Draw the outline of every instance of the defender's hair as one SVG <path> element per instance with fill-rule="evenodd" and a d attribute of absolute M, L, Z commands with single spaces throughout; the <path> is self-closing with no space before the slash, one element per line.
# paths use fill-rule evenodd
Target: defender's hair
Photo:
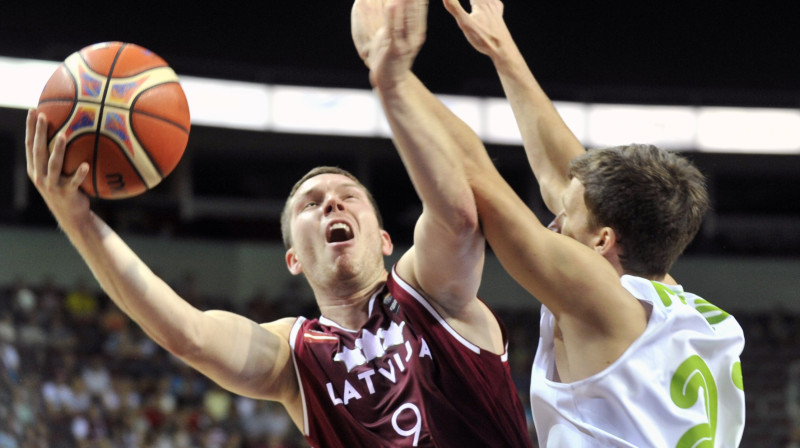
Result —
<path fill-rule="evenodd" d="M 705 178 L 699 170 L 683 157 L 652 145 L 634 144 L 590 151 L 570 161 L 569 178 L 576 177 L 585 187 L 584 199 L 590 213 L 589 224 L 594 229 L 605 225 L 615 230 L 621 249 L 621 263 L 624 270 L 632 274 L 647 277 L 665 275 L 698 232 L 709 204 Z"/>

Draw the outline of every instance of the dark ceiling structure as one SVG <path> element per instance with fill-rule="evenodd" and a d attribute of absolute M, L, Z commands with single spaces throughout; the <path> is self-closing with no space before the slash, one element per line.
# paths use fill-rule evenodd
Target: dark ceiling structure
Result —
<path fill-rule="evenodd" d="M 538 79 L 552 99 L 569 101 L 691 105 L 725 105 L 800 108 L 800 33 L 789 5 L 650 2 L 547 2 L 510 0 L 505 3 L 506 21 Z M 350 1 L 324 2 L 263 2 L 242 6 L 216 1 L 189 9 L 175 2 L 123 6 L 19 3 L 5 11 L 0 28 L 0 56 L 60 60 L 90 43 L 112 40 L 134 42 L 160 54 L 182 75 L 313 86 L 368 88 L 367 73 L 352 46 L 349 31 Z M 406 242 L 420 205 L 390 141 L 378 139 L 275 134 L 194 127 L 186 155 L 178 170 L 156 189 L 138 198 L 117 202 L 98 202 L 95 207 L 119 228 L 144 232 L 169 232 L 179 236 L 222 239 L 278 240 L 277 214 L 292 183 L 315 164 L 335 164 L 355 171 L 373 190 L 395 240 Z M 789 256 L 800 254 L 800 155 L 688 154 L 708 176 L 715 207 L 690 252 L 746 255 Z M 438 0 L 430 3 L 428 39 L 414 67 L 420 78 L 436 93 L 502 96 L 490 60 L 472 49 Z M 0 197 L 0 218 L 6 223 L 24 225 L 52 225 L 47 210 L 18 173 L 25 112 L 0 109 L 0 142 L 4 183 Z M 519 147 L 490 146 L 500 170 L 543 220 L 549 218 L 538 197 L 538 190 Z"/>

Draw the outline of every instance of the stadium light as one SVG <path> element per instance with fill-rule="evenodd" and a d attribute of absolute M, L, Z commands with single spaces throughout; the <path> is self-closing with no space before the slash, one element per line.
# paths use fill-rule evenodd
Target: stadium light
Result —
<path fill-rule="evenodd" d="M 792 109 L 706 107 L 650 105 L 594 104 L 555 101 L 554 105 L 566 123 L 581 142 L 588 147 L 610 146 L 634 142 L 655 144 L 669 149 L 721 152 L 776 153 L 800 153 L 800 110 Z M 272 85 L 186 76 L 180 77 L 188 101 L 193 125 L 277 132 L 330 135 L 390 137 L 391 132 L 378 102 L 370 90 Z M 504 98 L 439 95 L 441 100 L 472 127 L 480 137 L 489 143 L 520 145 L 522 140 L 509 104 Z M 26 109 L 35 106 L 43 87 L 60 62 L 0 57 L 0 107 Z"/>

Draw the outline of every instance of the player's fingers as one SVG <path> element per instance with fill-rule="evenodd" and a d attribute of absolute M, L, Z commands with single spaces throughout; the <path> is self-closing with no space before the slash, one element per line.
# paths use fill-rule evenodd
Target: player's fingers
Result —
<path fill-rule="evenodd" d="M 360 0 L 355 0 L 351 9 L 351 37 L 355 45 L 357 51 L 362 59 L 366 60 L 368 53 L 365 49 L 364 41 L 365 42 L 363 31 L 356 25 L 359 23 L 361 14 L 360 9 Z"/>
<path fill-rule="evenodd" d="M 48 155 L 47 142 L 47 124 L 45 115 L 40 113 L 35 117 L 34 134 L 32 145 L 32 175 L 36 178 L 43 179 L 47 172 Z"/>
<path fill-rule="evenodd" d="M 380 19 L 376 18 L 376 9 L 372 0 L 355 0 L 351 12 L 351 35 L 360 57 L 366 62 L 368 61 L 371 45 L 376 33 L 376 27 L 380 23 Z M 382 10 L 377 10 L 378 14 L 382 14 Z"/>
<path fill-rule="evenodd" d="M 386 21 L 389 28 L 392 40 L 396 40 L 402 38 L 404 31 L 404 22 L 403 5 L 400 4 L 403 0 L 390 0 L 386 9 L 387 17 Z"/>
<path fill-rule="evenodd" d="M 69 185 L 72 189 L 77 190 L 83 182 L 87 175 L 89 171 L 89 164 L 86 162 L 82 162 L 79 166 L 76 171 L 71 177 L 69 181 Z"/>
<path fill-rule="evenodd" d="M 467 13 L 461 5 L 459 0 L 443 0 L 444 6 L 447 11 L 454 17 L 458 20 L 462 20 Z"/>
<path fill-rule="evenodd" d="M 26 168 L 29 176 L 33 175 L 33 144 L 37 119 L 36 109 L 30 109 L 27 114 L 26 123 L 25 143 L 26 151 Z"/>
<path fill-rule="evenodd" d="M 480 0 L 485 4 L 485 8 L 489 10 L 502 17 L 504 8 L 503 2 L 499 0 Z M 478 1 L 474 0 L 472 1 Z"/>
<path fill-rule="evenodd" d="M 62 132 L 55 137 L 53 149 L 48 160 L 47 167 L 47 171 L 46 184 L 51 187 L 57 187 L 60 180 L 66 144 L 66 139 Z"/>
<path fill-rule="evenodd" d="M 407 19 L 409 22 L 409 27 L 411 32 L 416 35 L 424 35 L 426 31 L 428 2 L 427 0 L 416 0 L 411 7 L 411 11 Z"/>

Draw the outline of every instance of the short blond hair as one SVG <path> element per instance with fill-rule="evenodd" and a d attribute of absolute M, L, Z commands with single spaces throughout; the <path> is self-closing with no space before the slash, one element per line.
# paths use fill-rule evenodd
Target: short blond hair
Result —
<path fill-rule="evenodd" d="M 282 211 L 280 220 L 281 224 L 281 231 L 283 243 L 286 249 L 292 248 L 292 241 L 290 221 L 291 221 L 291 202 L 301 185 L 309 179 L 322 174 L 337 174 L 345 176 L 353 180 L 357 185 L 363 189 L 372 205 L 376 215 L 379 226 L 383 229 L 383 221 L 377 204 L 374 198 L 368 189 L 351 173 L 339 167 L 327 166 L 318 166 L 308 172 L 295 183 L 288 196 Z"/>

